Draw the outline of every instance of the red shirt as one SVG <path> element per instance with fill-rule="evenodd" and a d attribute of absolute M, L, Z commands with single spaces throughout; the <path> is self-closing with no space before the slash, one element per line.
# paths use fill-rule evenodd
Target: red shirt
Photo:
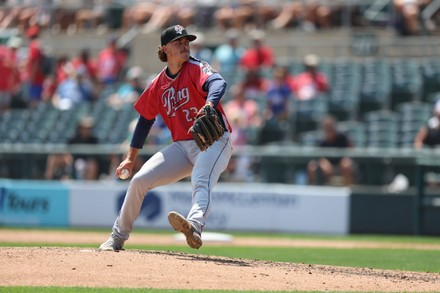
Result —
<path fill-rule="evenodd" d="M 145 118 L 150 120 L 154 119 L 157 115 L 161 115 L 164 121 L 171 133 L 173 141 L 188 140 L 192 139 L 191 135 L 188 131 L 192 125 L 200 108 L 206 104 L 207 93 L 201 88 L 209 76 L 213 74 L 212 68 L 206 63 L 190 58 L 189 61 L 184 63 L 181 70 L 175 78 L 170 78 L 166 73 L 166 68 L 161 71 L 158 75 L 147 87 L 136 102 L 134 106 L 137 112 Z M 222 114 L 226 127 L 231 131 L 229 124 L 223 110 L 222 106 L 218 104 L 217 108 Z"/>
<path fill-rule="evenodd" d="M 240 61 L 240 65 L 245 68 L 248 69 L 255 69 L 264 66 L 270 67 L 274 65 L 274 61 L 272 49 L 266 46 L 262 46 L 258 49 L 254 48 L 250 48 L 246 50 L 242 57 Z"/>
<path fill-rule="evenodd" d="M 96 65 L 94 61 L 89 59 L 86 63 L 78 57 L 77 57 L 72 60 L 72 64 L 75 69 L 77 69 L 81 66 L 85 66 L 85 67 L 90 78 L 94 79 L 96 76 Z"/>
<path fill-rule="evenodd" d="M 321 73 L 315 73 L 315 76 L 308 72 L 304 72 L 294 77 L 292 85 L 292 89 L 295 94 L 297 99 L 304 100 L 310 99 L 314 97 L 317 93 L 322 92 L 326 92 L 329 88 L 327 79 L 325 75 Z"/>
<path fill-rule="evenodd" d="M 44 75 L 41 68 L 42 59 L 43 57 L 42 52 L 39 41 L 37 40 L 32 40 L 29 44 L 29 52 L 28 56 L 27 67 L 26 67 L 29 80 L 31 84 L 36 85 L 42 85 L 44 80 Z M 33 74 L 33 69 L 35 65 L 35 74 Z"/>
<path fill-rule="evenodd" d="M 60 83 L 66 79 L 68 78 L 68 73 L 65 69 L 66 64 L 64 63 L 60 64 L 57 64 L 56 69 L 56 83 Z"/>
<path fill-rule="evenodd" d="M 101 80 L 103 79 L 112 78 L 117 79 L 118 76 L 123 67 L 123 63 L 125 62 L 125 56 L 116 50 L 109 48 L 104 48 L 99 54 L 97 60 L 97 64 L 96 68 L 97 70 L 96 74 Z"/>
<path fill-rule="evenodd" d="M 13 51 L 13 50 L 5 46 L 0 46 L 0 76 L 3 76 L 0 79 L 0 91 L 6 91 L 10 92 L 14 91 L 20 82 L 20 73 L 18 69 L 16 54 Z"/>

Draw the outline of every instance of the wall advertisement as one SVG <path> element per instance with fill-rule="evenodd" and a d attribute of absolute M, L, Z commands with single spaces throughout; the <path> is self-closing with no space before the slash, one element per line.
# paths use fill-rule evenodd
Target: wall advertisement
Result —
<path fill-rule="evenodd" d="M 348 234 L 349 230 L 349 211 L 350 189 L 346 188 L 326 187 L 314 187 L 287 185 L 249 184 L 228 184 L 224 183 L 217 186 L 212 196 L 211 207 L 211 213 L 205 228 L 211 230 L 221 230 L 311 233 Z M 111 226 L 117 216 L 125 195 L 127 185 L 123 184 L 92 186 L 74 184 L 70 186 L 71 191 L 70 202 L 70 225 L 75 226 Z M 170 228 L 167 218 L 168 212 L 174 210 L 186 216 L 191 205 L 191 187 L 189 183 L 178 183 L 171 185 L 157 188 L 147 194 L 134 227 L 155 228 Z"/>
<path fill-rule="evenodd" d="M 219 183 L 212 195 L 210 204 L 211 212 L 205 230 L 308 233 L 349 234 L 350 212 L 350 189 L 341 187 L 319 187 L 273 184 L 243 184 Z M 5 225 L 95 227 L 111 227 L 116 218 L 123 203 L 128 183 L 112 181 L 94 182 L 70 182 L 60 183 L 40 181 L 24 181 L 0 180 L 0 224 Z M 191 206 L 191 186 L 188 181 L 157 188 L 149 192 L 143 203 L 134 227 L 166 229 L 170 229 L 167 217 L 168 212 L 174 210 L 186 216 Z"/>
<path fill-rule="evenodd" d="M 50 183 L 35 181 L 24 181 L 0 180 L 0 225 L 7 225 L 30 226 L 68 226 L 68 212 L 69 214 L 68 199 L 69 191 L 67 187 L 58 183 Z"/>

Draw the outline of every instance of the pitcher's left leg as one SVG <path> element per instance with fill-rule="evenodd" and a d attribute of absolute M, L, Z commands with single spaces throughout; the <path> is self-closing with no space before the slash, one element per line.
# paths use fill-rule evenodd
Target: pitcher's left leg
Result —
<path fill-rule="evenodd" d="M 209 148 L 205 151 L 200 153 L 194 166 L 192 173 L 192 187 L 193 191 L 192 198 L 192 207 L 187 218 L 195 227 L 200 232 L 201 232 L 209 215 L 211 204 L 211 193 L 214 187 L 217 183 L 221 174 L 227 167 L 232 154 L 232 146 L 230 140 L 229 133 L 227 132 Z"/>

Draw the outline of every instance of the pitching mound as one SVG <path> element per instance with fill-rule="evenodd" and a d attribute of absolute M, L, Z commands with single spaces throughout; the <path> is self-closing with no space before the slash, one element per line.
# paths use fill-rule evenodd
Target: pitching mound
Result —
<path fill-rule="evenodd" d="M 203 256 L 190 254 L 156 251 L 129 250 L 118 252 L 100 252 L 94 249 L 47 247 L 26 247 L 16 248 L 2 247 L 0 251 L 0 284 L 7 286 L 59 286 L 151 288 L 178 289 L 211 289 L 260 290 L 264 291 L 273 290 L 366 291 L 389 291 L 424 292 L 440 290 L 440 275 L 427 273 L 401 272 L 371 269 L 298 264 Z"/>

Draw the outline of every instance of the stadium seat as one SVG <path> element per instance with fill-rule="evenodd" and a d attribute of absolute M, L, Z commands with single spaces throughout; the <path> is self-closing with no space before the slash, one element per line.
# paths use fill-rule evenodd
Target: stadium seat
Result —
<path fill-rule="evenodd" d="M 423 84 L 423 88 L 422 99 L 424 101 L 429 102 L 429 97 L 434 93 L 440 92 L 440 82 L 439 84 L 440 76 L 440 58 L 436 57 L 429 57 L 423 58 L 420 62 L 420 71 Z"/>
<path fill-rule="evenodd" d="M 327 95 L 323 94 L 313 99 L 307 100 L 300 100 L 292 99 L 290 105 L 290 115 L 289 119 L 291 127 L 292 136 L 295 140 L 299 139 L 299 135 L 303 132 L 313 130 L 317 130 L 319 123 L 322 119 L 325 116 L 329 113 L 328 108 L 328 99 Z"/>
<path fill-rule="evenodd" d="M 353 120 L 350 120 L 346 121 L 341 121 L 337 123 L 337 126 L 338 130 L 346 134 L 349 138 L 355 147 L 365 147 L 367 142 L 367 135 L 365 125 L 363 122 Z"/>
<path fill-rule="evenodd" d="M 314 130 L 312 131 L 308 131 L 301 133 L 299 140 L 299 144 L 302 146 L 317 146 L 318 143 L 323 136 L 323 132 L 320 130 Z"/>
<path fill-rule="evenodd" d="M 430 117 L 432 113 L 432 107 L 429 103 L 419 102 L 407 102 L 399 105 L 397 110 L 399 114 L 400 133 L 399 140 L 400 147 L 412 147 L 415 139 L 416 135 L 421 127 L 427 122 Z"/>
<path fill-rule="evenodd" d="M 422 90 L 422 80 L 418 64 L 414 59 L 409 58 L 405 59 L 396 59 L 391 61 L 391 67 L 392 88 L 390 109 L 396 110 L 398 105 L 405 102 L 421 100 Z"/>
<path fill-rule="evenodd" d="M 398 122 L 398 118 L 397 113 L 387 110 L 380 110 L 367 113 L 366 112 L 365 119 L 367 135 L 367 147 L 391 148 L 398 147 L 399 127 Z"/>
<path fill-rule="evenodd" d="M 366 59 L 362 65 L 362 81 L 360 89 L 360 93 L 358 113 L 361 118 L 366 112 L 375 111 L 388 108 L 389 107 L 391 91 L 391 80 L 389 63 L 383 59 Z"/>
<path fill-rule="evenodd" d="M 355 119 L 358 113 L 359 99 L 359 94 L 361 86 L 361 68 L 360 64 L 344 59 L 337 59 L 334 63 L 330 81 L 330 85 L 331 89 L 328 95 L 328 111 L 339 120 Z"/>

